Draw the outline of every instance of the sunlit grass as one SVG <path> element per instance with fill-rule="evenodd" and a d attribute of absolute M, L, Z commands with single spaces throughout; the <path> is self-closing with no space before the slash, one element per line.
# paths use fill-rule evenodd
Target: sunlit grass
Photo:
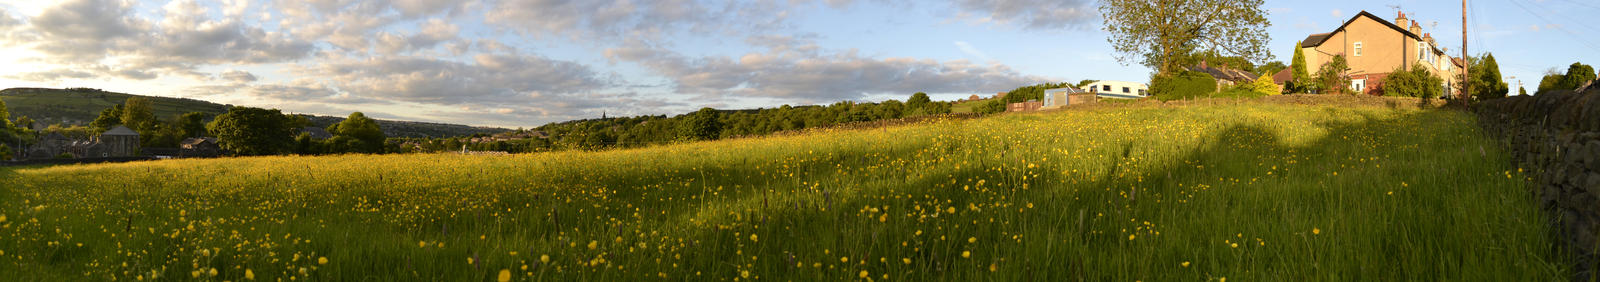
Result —
<path fill-rule="evenodd" d="M 0 170 L 0 274 L 10 280 L 142 279 L 265 280 L 639 280 L 949 280 L 1120 281 L 1221 280 L 1467 280 L 1516 281 L 1561 279 L 1566 271 L 1518 170 L 1475 129 L 1472 116 L 1452 111 L 1247 104 L 1165 108 L 1136 106 L 931 122 L 909 126 L 699 143 L 606 152 L 565 152 L 510 156 L 409 155 L 239 158 Z"/>

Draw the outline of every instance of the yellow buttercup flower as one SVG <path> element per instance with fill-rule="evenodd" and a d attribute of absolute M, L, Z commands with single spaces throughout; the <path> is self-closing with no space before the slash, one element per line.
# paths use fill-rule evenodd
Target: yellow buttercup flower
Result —
<path fill-rule="evenodd" d="M 500 282 L 509 282 L 511 279 L 511 272 L 507 269 L 502 269 L 499 273 L 497 277 L 497 281 Z"/>
<path fill-rule="evenodd" d="M 328 259 L 325 257 L 319 257 L 317 261 L 318 261 L 318 264 L 326 264 L 328 263 Z"/>
<path fill-rule="evenodd" d="M 867 270 L 863 270 L 859 272 L 858 277 L 862 278 L 866 278 L 869 276 L 869 272 Z"/>
<path fill-rule="evenodd" d="M 964 258 L 969 258 L 971 254 L 970 251 L 963 251 L 962 256 Z"/>
<path fill-rule="evenodd" d="M 1320 229 L 1316 228 L 1313 228 L 1312 232 L 1314 235 L 1319 234 L 1320 234 Z"/>

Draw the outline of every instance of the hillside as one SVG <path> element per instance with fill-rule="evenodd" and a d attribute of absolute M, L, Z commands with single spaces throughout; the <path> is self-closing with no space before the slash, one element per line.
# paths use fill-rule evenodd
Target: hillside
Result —
<path fill-rule="evenodd" d="M 372 280 L 391 281 L 576 280 L 811 281 L 826 280 L 987 281 L 1163 281 L 1408 280 L 1541 281 L 1565 279 L 1567 271 L 1522 174 L 1493 142 L 1481 136 L 1470 114 L 1417 107 L 1415 102 L 1332 103 L 1315 99 L 1285 103 L 1221 101 L 1103 105 L 1074 110 L 924 122 L 911 125 L 681 144 L 622 150 L 490 156 L 448 154 L 238 158 L 0 169 L 0 273 L 31 273 L 38 280 L 136 280 L 152 276 L 220 280 Z"/>
<path fill-rule="evenodd" d="M 0 100 L 5 102 L 13 118 L 25 116 L 46 124 L 86 125 L 97 117 L 103 110 L 122 103 L 130 97 L 143 97 L 151 101 L 153 114 L 158 118 L 168 119 L 187 112 L 201 112 L 217 115 L 224 113 L 232 106 L 193 99 L 135 95 L 84 88 L 54 89 L 36 88 L 13 88 L 0 91 Z M 464 136 L 482 133 L 489 134 L 507 131 L 507 129 L 448 124 L 404 121 L 378 120 L 380 125 L 390 137 L 435 137 Z M 308 116 L 314 125 L 323 127 L 342 121 L 344 117 Z"/>

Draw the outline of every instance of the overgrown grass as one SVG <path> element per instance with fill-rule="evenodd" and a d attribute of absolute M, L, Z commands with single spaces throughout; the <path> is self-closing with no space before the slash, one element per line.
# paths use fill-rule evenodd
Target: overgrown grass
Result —
<path fill-rule="evenodd" d="M 239 158 L 0 170 L 0 272 L 5 280 L 162 279 L 242 280 L 248 271 L 258 280 L 486 280 L 507 272 L 512 280 L 845 280 L 849 279 L 900 280 L 1166 281 L 1177 280 L 1445 280 L 1520 281 L 1561 279 L 1567 271 L 1522 176 L 1488 140 L 1478 135 L 1471 116 L 1453 111 L 1244 103 L 1206 106 L 1124 106 L 935 122 L 907 126 L 689 144 L 621 151 L 548 153 L 505 157 L 425 155 Z"/>

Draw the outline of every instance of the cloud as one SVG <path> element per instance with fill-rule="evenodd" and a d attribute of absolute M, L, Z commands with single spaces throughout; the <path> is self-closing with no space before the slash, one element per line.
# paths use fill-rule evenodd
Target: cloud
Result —
<path fill-rule="evenodd" d="M 1340 18 L 1340 19 L 1344 18 L 1344 15 L 1342 10 L 1338 9 L 1333 9 L 1330 11 L 1330 15 L 1335 18 Z"/>
<path fill-rule="evenodd" d="M 231 70 L 221 73 L 219 76 L 220 79 L 237 83 L 248 83 L 257 81 L 258 79 L 256 76 L 249 72 L 237 70 Z"/>
<path fill-rule="evenodd" d="M 1078 0 L 957 0 L 958 6 L 965 12 L 961 14 L 976 13 L 980 18 L 980 22 L 1015 23 L 1026 29 L 1056 29 L 1078 27 L 1091 22 L 1099 15 L 1092 5 L 1094 1 Z"/>
<path fill-rule="evenodd" d="M 696 94 L 708 99 L 724 99 L 732 97 L 776 98 L 780 100 L 810 103 L 860 99 L 872 94 L 925 92 L 942 93 L 967 92 L 992 92 L 1050 80 L 1043 77 L 1023 75 L 1002 64 L 974 64 L 964 60 L 942 62 L 928 59 L 902 58 L 875 58 L 858 55 L 855 51 L 809 53 L 796 50 L 809 50 L 808 43 L 797 46 L 781 45 L 770 46 L 767 53 L 749 53 L 737 58 L 716 56 L 692 57 L 642 42 L 634 41 L 622 47 L 607 49 L 604 55 L 614 61 L 635 62 L 672 80 L 677 93 Z"/>
<path fill-rule="evenodd" d="M 480 54 L 472 57 L 472 62 L 460 62 L 427 57 L 411 56 L 379 57 L 334 61 L 302 68 L 296 73 L 308 77 L 321 77 L 329 79 L 336 87 L 357 97 L 446 105 L 478 103 L 533 102 L 546 95 L 582 93 L 596 90 L 612 84 L 611 79 L 595 72 L 585 65 L 530 55 Z"/>
<path fill-rule="evenodd" d="M 143 80 L 158 78 L 163 75 L 206 76 L 194 70 L 198 65 L 240 63 L 264 63 L 292 61 L 307 57 L 314 48 L 310 42 L 295 40 L 282 33 L 266 31 L 260 28 L 247 26 L 234 19 L 213 20 L 207 16 L 207 8 L 192 0 L 176 0 L 163 5 L 161 22 L 153 22 L 134 16 L 132 2 L 109 0 L 69 0 L 44 9 L 26 24 L 0 25 L 8 35 L 2 45 L 30 47 L 42 55 L 28 60 L 88 71 L 96 75 Z M 45 72 L 36 75 L 23 75 L 30 79 L 57 79 L 71 76 L 53 76 Z"/>
<path fill-rule="evenodd" d="M 575 39 L 603 41 L 624 38 L 658 40 L 673 33 L 686 31 L 698 34 L 753 34 L 787 27 L 790 10 L 797 10 L 814 1 L 804 0 L 782 1 L 719 1 L 663 0 L 571 1 L 561 0 L 505 0 L 496 2 L 485 15 L 485 22 L 532 36 L 567 36 Z M 830 0 L 824 3 L 836 7 L 848 5 L 851 1 Z"/>

